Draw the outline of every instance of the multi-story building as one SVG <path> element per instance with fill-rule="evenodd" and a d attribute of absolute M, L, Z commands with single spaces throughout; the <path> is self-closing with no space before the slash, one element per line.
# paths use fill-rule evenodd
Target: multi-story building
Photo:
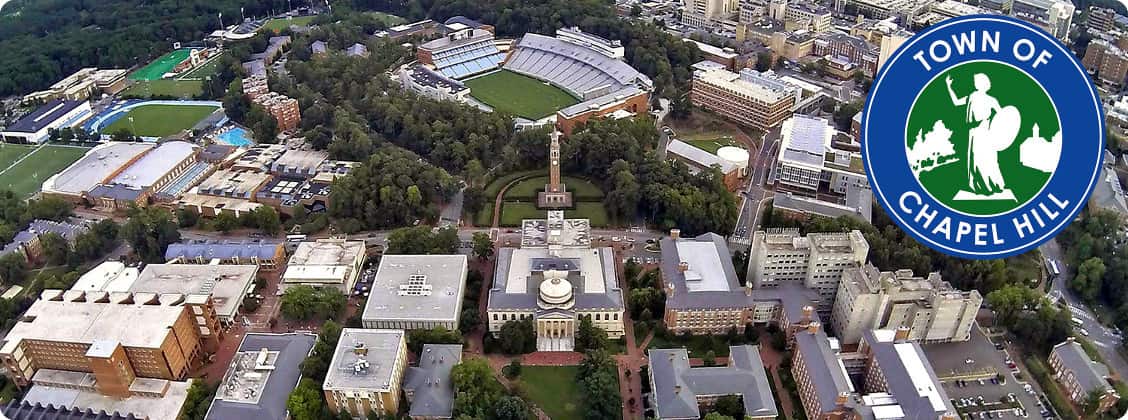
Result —
<path fill-rule="evenodd" d="M 657 419 L 700 419 L 703 413 L 699 406 L 711 406 L 720 396 L 741 395 L 746 419 L 762 420 L 775 419 L 778 415 L 758 346 L 731 346 L 727 366 L 691 368 L 686 349 L 650 349 L 648 353 L 651 387 L 653 391 L 650 396 Z"/>
<path fill-rule="evenodd" d="M 59 99 L 74 101 L 80 101 L 88 99 L 94 92 L 101 91 L 112 95 L 117 93 L 125 88 L 125 81 L 128 70 L 120 69 L 109 69 L 83 68 L 55 83 L 45 90 L 31 93 L 24 96 L 23 101 L 27 103 L 39 101 L 46 102 Z"/>
<path fill-rule="evenodd" d="M 824 315 L 829 315 L 844 271 L 849 268 L 863 266 L 870 247 L 861 232 L 856 230 L 846 233 L 813 233 L 803 236 L 796 230 L 778 230 L 754 232 L 750 253 L 747 280 L 757 288 L 777 287 L 785 283 L 796 283 L 818 292 L 818 311 Z"/>
<path fill-rule="evenodd" d="M 427 329 L 442 327 L 452 331 L 458 328 L 467 274 L 467 257 L 463 255 L 383 255 L 381 259 L 361 320 L 364 328 Z"/>
<path fill-rule="evenodd" d="M 264 271 L 274 271 L 285 264 L 285 250 L 282 243 L 276 242 L 244 241 L 191 241 L 168 244 L 165 255 L 165 261 L 170 264 L 231 265 L 255 265 Z"/>
<path fill-rule="evenodd" d="M 279 131 L 288 131 L 297 128 L 301 119 L 299 106 L 297 100 L 275 92 L 268 92 L 257 97 L 253 102 L 262 107 L 276 119 L 277 125 Z"/>
<path fill-rule="evenodd" d="M 85 224 L 66 222 L 58 222 L 50 220 L 36 219 L 29 223 L 27 228 L 19 232 L 13 237 L 12 241 L 0 249 L 0 255 L 6 255 L 10 253 L 20 253 L 28 261 L 39 261 L 43 255 L 43 249 L 40 239 L 47 234 L 53 234 L 58 235 L 72 245 L 78 236 L 87 232 L 90 228 Z"/>
<path fill-rule="evenodd" d="M 960 418 L 957 413 L 924 352 L 918 343 L 910 342 L 908 337 L 909 331 L 905 328 L 871 330 L 867 331 L 857 352 L 865 361 L 863 387 L 864 393 L 863 400 L 874 417 L 883 418 L 878 413 L 899 412 L 906 418 L 954 420 Z"/>
<path fill-rule="evenodd" d="M 739 10 L 739 1 L 733 0 L 685 0 L 685 8 L 682 13 L 682 23 L 689 26 L 697 28 L 706 28 L 711 27 L 717 22 L 728 18 Z"/>
<path fill-rule="evenodd" d="M 794 330 L 791 370 L 806 417 L 810 419 L 854 419 L 862 417 L 864 406 L 839 358 L 839 349 L 826 334 L 819 322 L 808 322 L 805 327 Z"/>
<path fill-rule="evenodd" d="M 193 312 L 188 306 L 149 304 L 132 295 L 110 295 L 102 292 L 102 297 L 69 301 L 41 299 L 34 302 L 24 315 L 19 318 L 0 344 L 0 358 L 10 379 L 20 386 L 27 386 L 41 372 L 85 372 L 93 374 L 94 387 L 103 395 L 123 398 L 132 395 L 131 387 L 137 379 L 183 380 L 201 362 L 204 353 L 200 331 Z M 48 297 L 61 297 L 51 291 L 44 291 Z M 73 292 L 71 296 L 81 296 L 83 292 Z M 115 303 L 119 301 L 132 302 L 138 303 Z"/>
<path fill-rule="evenodd" d="M 782 123 L 779 132 L 781 142 L 771 183 L 775 183 L 778 191 L 774 205 L 780 209 L 805 214 L 814 214 L 830 217 L 849 216 L 868 222 L 871 218 L 871 206 L 872 196 L 864 169 L 858 143 L 852 138 L 835 130 L 828 121 L 822 118 L 797 114 Z"/>
<path fill-rule="evenodd" d="M 797 31 L 779 31 L 771 33 L 767 41 L 773 53 L 777 55 L 777 59 L 780 57 L 793 61 L 797 61 L 804 57 L 812 54 L 815 38 L 811 32 L 804 30 Z"/>
<path fill-rule="evenodd" d="M 785 30 L 807 30 L 817 33 L 826 32 L 832 28 L 832 14 L 831 10 L 816 3 L 801 1 L 774 0 L 769 3 L 769 16 L 773 19 L 783 21 Z"/>
<path fill-rule="evenodd" d="M 343 328 L 323 385 L 326 402 L 334 413 L 347 412 L 355 418 L 366 417 L 369 413 L 392 414 L 399 412 L 400 388 L 407 362 L 405 334 L 403 330 Z"/>
<path fill-rule="evenodd" d="M 283 274 L 281 287 L 284 289 L 298 285 L 335 288 L 346 294 L 351 292 L 361 273 L 366 257 L 365 242 L 358 240 L 332 239 L 320 239 L 316 241 L 300 243 L 290 258 L 287 268 Z"/>
<path fill-rule="evenodd" d="M 857 66 L 867 75 L 872 76 L 876 74 L 879 55 L 879 49 L 862 38 L 842 33 L 828 33 L 819 35 L 814 41 L 813 48 L 813 54 L 817 56 L 833 56 L 844 57 Z"/>
<path fill-rule="evenodd" d="M 721 334 L 733 328 L 742 328 L 748 324 L 776 324 L 786 327 L 812 320 L 815 315 L 811 305 L 818 300 L 816 293 L 797 284 L 784 284 L 777 287 L 765 288 L 741 287 L 730 257 L 730 252 L 723 237 L 711 233 L 692 238 L 681 238 L 679 229 L 672 229 L 669 236 L 661 240 L 662 258 L 661 273 L 666 299 L 665 312 L 661 315 L 668 329 L 679 332 L 689 331 L 698 334 Z"/>
<path fill-rule="evenodd" d="M 623 318 L 624 304 L 615 269 L 615 258 L 611 248 L 592 248 L 590 222 L 586 219 L 564 219 L 564 211 L 549 211 L 546 219 L 527 219 L 522 222 L 521 248 L 501 248 L 498 254 L 493 284 L 488 296 L 486 324 L 490 333 L 498 333 L 504 324 L 511 321 L 532 320 L 536 331 L 537 349 L 541 351 L 572 351 L 581 316 L 591 318 L 592 324 L 605 330 L 610 338 L 618 338 L 624 333 Z"/>
<path fill-rule="evenodd" d="M 205 416 L 206 420 L 252 419 L 273 420 L 285 420 L 290 418 L 287 406 L 287 397 L 299 383 L 302 362 L 309 356 L 317 340 L 317 335 L 305 333 L 273 334 L 264 333 L 247 333 L 241 342 L 221 382 Z"/>
<path fill-rule="evenodd" d="M 977 291 L 960 291 L 941 279 L 939 273 L 930 273 L 927 278 L 915 277 L 911 270 L 900 270 L 893 272 L 881 272 L 875 267 L 868 264 L 864 267 L 849 268 L 843 272 L 831 319 L 838 339 L 847 344 L 857 343 L 865 332 L 872 329 L 888 329 L 907 328 L 907 340 L 928 342 L 965 341 L 970 338 L 971 329 L 983 299 Z"/>
<path fill-rule="evenodd" d="M 1013 0 L 1010 11 L 1011 16 L 1028 21 L 1041 27 L 1058 39 L 1064 41 L 1068 39 L 1075 7 L 1071 1 L 1067 0 Z"/>
<path fill-rule="evenodd" d="M 460 82 L 443 75 L 425 66 L 413 65 L 406 65 L 398 72 L 400 85 L 404 89 L 434 100 L 447 100 L 459 102 L 465 101 L 470 93 L 470 89 Z"/>
<path fill-rule="evenodd" d="M 124 210 L 136 206 L 147 206 L 151 198 L 159 199 L 168 186 L 188 172 L 198 167 L 197 163 L 200 150 L 200 146 L 184 141 L 175 140 L 161 143 L 147 151 L 134 161 L 118 169 L 117 174 L 111 178 L 106 179 L 86 193 L 86 200 L 96 208 L 108 211 Z"/>
<path fill-rule="evenodd" d="M 737 123 L 761 129 L 767 129 L 777 126 L 789 117 L 801 98 L 802 89 L 778 79 L 772 71 L 763 73 L 750 69 L 742 69 L 739 74 L 716 68 L 694 71 L 690 99 L 695 105 L 717 113 Z"/>
<path fill-rule="evenodd" d="M 443 37 L 421 44 L 417 49 L 417 58 L 420 63 L 431 67 L 446 77 L 457 80 L 497 69 L 505 57 L 505 53 L 501 52 L 496 46 L 493 33 L 487 30 L 470 28 L 450 33 Z"/>
<path fill-rule="evenodd" d="M 1049 364 L 1054 373 L 1054 377 L 1065 389 L 1070 399 L 1079 405 L 1087 402 L 1090 394 L 1096 392 L 1100 393 L 1100 402 L 1098 411 L 1104 411 L 1115 405 L 1121 397 L 1106 379 L 1110 376 L 1108 368 L 1103 364 L 1092 360 L 1081 345 L 1073 337 L 1069 337 L 1066 341 L 1054 346 L 1049 357 Z"/>
<path fill-rule="evenodd" d="M 243 93 L 252 101 L 265 94 L 270 92 L 267 77 L 263 76 L 251 76 L 246 78 L 242 79 L 242 85 Z"/>
<path fill-rule="evenodd" d="M 859 14 L 872 19 L 883 20 L 892 17 L 898 18 L 903 22 L 910 22 L 917 16 L 928 12 L 932 1 L 926 0 L 836 0 L 836 10 Z"/>
<path fill-rule="evenodd" d="M 1090 6 L 1088 19 L 1087 21 L 1088 29 L 1099 32 L 1108 32 L 1116 28 L 1115 23 L 1116 13 L 1113 9 L 1094 6 Z"/>
<path fill-rule="evenodd" d="M 416 366 L 409 367 L 404 375 L 402 385 L 404 396 L 410 405 L 408 415 L 414 419 L 448 419 L 453 417 L 453 410 L 455 391 L 450 374 L 454 366 L 461 362 L 462 354 L 462 344 L 424 344 Z"/>
<path fill-rule="evenodd" d="M 1123 86 L 1128 75 L 1128 54 L 1116 45 L 1101 39 L 1094 39 L 1090 43 L 1081 62 L 1094 77 L 1098 81 L 1109 90 L 1116 91 Z"/>

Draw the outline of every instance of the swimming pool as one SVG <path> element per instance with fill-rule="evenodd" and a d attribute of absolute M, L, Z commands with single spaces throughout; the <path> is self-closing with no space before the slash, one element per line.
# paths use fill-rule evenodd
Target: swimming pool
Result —
<path fill-rule="evenodd" d="M 234 127 L 229 130 L 219 134 L 216 137 L 218 142 L 224 144 L 238 147 L 251 146 L 253 143 L 247 130 L 240 127 Z"/>

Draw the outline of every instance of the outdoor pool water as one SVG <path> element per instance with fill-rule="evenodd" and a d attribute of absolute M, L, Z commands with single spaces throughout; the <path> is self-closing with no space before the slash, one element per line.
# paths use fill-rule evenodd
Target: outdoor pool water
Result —
<path fill-rule="evenodd" d="M 246 129 L 239 127 L 235 127 L 216 136 L 219 143 L 239 147 L 251 146 L 253 143 Z"/>

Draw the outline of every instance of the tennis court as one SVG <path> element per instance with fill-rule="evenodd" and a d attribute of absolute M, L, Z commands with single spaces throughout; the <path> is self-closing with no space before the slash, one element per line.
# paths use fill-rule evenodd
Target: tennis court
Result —
<path fill-rule="evenodd" d="M 142 68 L 129 75 L 129 78 L 133 80 L 155 80 L 160 79 L 166 73 L 170 72 L 175 66 L 189 57 L 191 49 L 183 48 L 168 53 L 155 60 Z"/>

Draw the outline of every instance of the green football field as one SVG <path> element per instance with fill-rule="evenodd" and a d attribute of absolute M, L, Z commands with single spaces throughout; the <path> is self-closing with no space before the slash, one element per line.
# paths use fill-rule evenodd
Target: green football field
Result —
<path fill-rule="evenodd" d="M 294 25 L 299 26 L 308 26 L 315 16 L 303 16 L 288 18 L 278 18 L 269 20 L 263 25 L 262 29 L 274 32 L 279 32 Z"/>
<path fill-rule="evenodd" d="M 9 189 L 21 197 L 27 197 L 39 191 L 43 183 L 46 179 L 62 170 L 83 156 L 90 149 L 79 147 L 48 145 L 28 154 L 34 148 L 27 146 L 3 145 L 0 149 L 0 179 L 0 189 Z M 18 159 L 26 155 L 24 159 L 14 166 L 8 168 L 10 164 Z M 16 157 L 8 161 L 12 156 Z"/>
<path fill-rule="evenodd" d="M 146 98 L 167 96 L 177 98 L 194 98 L 202 92 L 203 80 L 197 80 L 159 79 L 159 80 L 136 81 L 128 88 L 121 93 L 122 96 L 128 98 Z"/>
<path fill-rule="evenodd" d="M 185 48 L 172 51 L 162 56 L 128 76 L 133 80 L 157 80 L 170 71 L 178 64 L 188 58 L 190 53 L 190 49 Z"/>
<path fill-rule="evenodd" d="M 497 111 L 515 115 L 532 120 L 536 120 L 552 114 L 562 108 L 578 103 L 577 99 L 561 89 L 536 79 L 506 70 L 502 70 L 462 82 L 471 89 L 471 96 Z"/>
<path fill-rule="evenodd" d="M 217 109 L 219 107 L 207 105 L 158 105 L 144 105 L 133 109 L 110 125 L 102 129 L 102 133 L 112 134 L 124 128 L 136 135 L 148 137 L 162 137 L 181 132 L 192 127 Z"/>

